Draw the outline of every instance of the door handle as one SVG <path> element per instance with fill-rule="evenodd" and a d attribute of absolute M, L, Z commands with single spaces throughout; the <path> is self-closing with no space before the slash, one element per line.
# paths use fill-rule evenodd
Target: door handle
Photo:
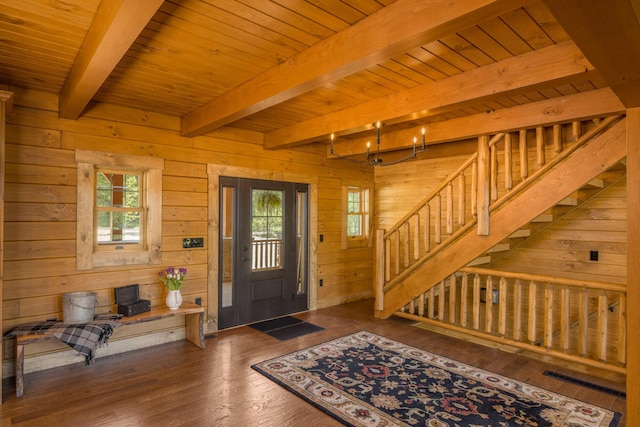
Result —
<path fill-rule="evenodd" d="M 246 261 L 245 262 L 249 260 L 249 258 L 247 257 L 242 257 L 242 261 Z"/>

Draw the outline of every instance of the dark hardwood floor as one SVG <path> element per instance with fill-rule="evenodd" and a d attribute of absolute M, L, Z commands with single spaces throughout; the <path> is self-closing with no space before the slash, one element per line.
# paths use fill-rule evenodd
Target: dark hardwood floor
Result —
<path fill-rule="evenodd" d="M 282 342 L 249 327 L 242 327 L 221 332 L 207 340 L 207 349 L 200 349 L 186 341 L 177 342 L 102 358 L 99 352 L 96 362 L 89 366 L 80 364 L 27 374 L 25 378 L 25 397 L 16 400 L 13 378 L 4 379 L 1 426 L 306 426 L 337 426 L 341 424 L 250 368 L 254 363 L 355 332 L 365 330 L 578 399 L 625 413 L 625 399 L 543 375 L 547 369 L 574 376 L 604 386 L 624 391 L 624 385 L 596 378 L 592 378 L 517 355 L 440 335 L 412 326 L 412 322 L 397 318 L 382 320 L 373 318 L 373 301 L 362 301 L 300 314 L 296 317 L 323 327 L 323 331 Z"/>

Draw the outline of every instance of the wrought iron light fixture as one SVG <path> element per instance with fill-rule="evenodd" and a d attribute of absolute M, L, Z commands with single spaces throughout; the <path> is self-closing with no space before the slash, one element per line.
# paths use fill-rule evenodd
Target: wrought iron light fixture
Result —
<path fill-rule="evenodd" d="M 343 159 L 360 164 L 364 164 L 372 166 L 389 166 L 397 164 L 409 159 L 417 157 L 417 153 L 420 153 L 426 151 L 425 140 L 425 128 L 423 127 L 421 131 L 422 135 L 422 140 L 421 149 L 417 150 L 417 137 L 413 137 L 413 149 L 411 153 L 401 158 L 385 163 L 380 156 L 381 131 L 382 123 L 378 121 L 372 125 L 376 128 L 376 146 L 375 150 L 372 154 L 369 140 L 366 146 L 366 160 L 362 161 L 356 160 L 349 157 L 338 154 L 334 152 L 334 144 L 335 134 L 331 134 L 330 154 Z"/>

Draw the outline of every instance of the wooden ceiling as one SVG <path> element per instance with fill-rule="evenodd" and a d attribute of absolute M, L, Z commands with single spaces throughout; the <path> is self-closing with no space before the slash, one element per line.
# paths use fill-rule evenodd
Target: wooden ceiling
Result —
<path fill-rule="evenodd" d="M 183 136 L 195 136 L 227 126 L 263 133 L 265 148 L 286 148 L 318 141 L 326 143 L 332 131 L 348 140 L 380 120 L 399 129 L 450 122 L 491 112 L 502 112 L 582 94 L 599 93 L 598 104 L 611 104 L 610 109 L 640 106 L 640 26 L 634 0 L 589 1 L 579 0 L 349 0 L 3 0 L 0 9 L 0 84 L 59 94 L 61 117 L 76 119 L 96 101 L 181 117 Z M 451 135 L 430 136 L 431 143 L 451 139 Z"/>

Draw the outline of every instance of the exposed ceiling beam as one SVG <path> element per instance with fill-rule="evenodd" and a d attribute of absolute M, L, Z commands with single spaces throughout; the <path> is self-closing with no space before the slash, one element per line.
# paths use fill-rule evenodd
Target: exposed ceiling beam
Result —
<path fill-rule="evenodd" d="M 480 135 L 511 131 L 539 126 L 600 117 L 625 111 L 625 107 L 613 91 L 608 88 L 595 90 L 498 110 L 489 113 L 477 114 L 434 123 L 428 125 L 425 137 L 425 144 L 430 145 L 462 140 L 476 137 Z M 405 129 L 382 135 L 381 151 L 391 151 L 406 148 L 412 148 L 414 136 L 420 141 L 420 129 Z M 335 143 L 335 152 L 343 156 L 351 156 L 365 153 L 367 138 L 358 138 L 347 141 L 343 141 Z M 331 158 L 330 147 L 327 145 L 327 157 Z"/>
<path fill-rule="evenodd" d="M 362 124 L 369 124 L 380 120 L 386 122 L 417 118 L 437 114 L 479 101 L 503 97 L 513 92 L 527 88 L 532 89 L 552 81 L 559 81 L 582 74 L 587 78 L 586 72 L 594 69 L 574 43 L 569 41 L 563 43 L 511 58 L 444 79 L 432 82 L 349 108 L 281 128 L 265 134 L 265 148 L 272 149 L 287 148 L 306 143 L 327 139 L 331 133 L 348 134 L 363 131 Z"/>
<path fill-rule="evenodd" d="M 77 119 L 84 109 L 154 15 L 162 4 L 163 0 L 110 0 L 102 1 L 86 37 L 60 93 L 60 117 L 71 119 Z"/>
<path fill-rule="evenodd" d="M 312 46 L 286 61 L 246 82 L 182 117 L 182 136 L 193 136 L 202 134 L 270 107 L 317 88 L 329 82 L 337 80 L 411 49 L 428 43 L 494 17 L 519 8 L 532 0 L 399 0 L 355 24 Z"/>
<path fill-rule="evenodd" d="M 627 108 L 640 107 L 640 1 L 634 0 L 586 1 L 581 0 L 544 0 L 547 6 L 560 24 L 598 71 L 606 82 L 620 98 Z"/>

